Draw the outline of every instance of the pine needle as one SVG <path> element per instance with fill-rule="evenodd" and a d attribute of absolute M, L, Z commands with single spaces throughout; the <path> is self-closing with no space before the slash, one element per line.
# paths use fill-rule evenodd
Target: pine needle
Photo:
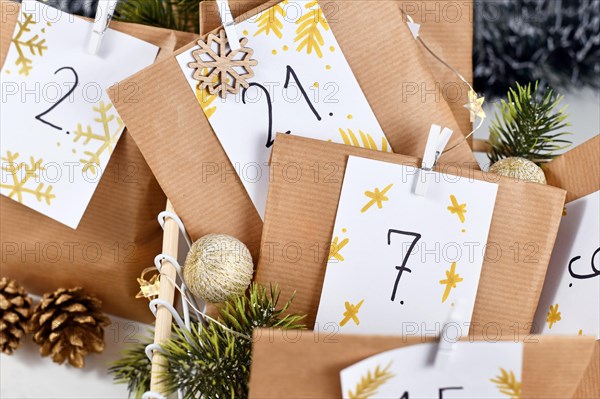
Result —
<path fill-rule="evenodd" d="M 109 369 L 109 373 L 114 374 L 113 379 L 115 383 L 125 383 L 128 385 L 129 397 L 141 398 L 144 392 L 148 391 L 150 388 L 151 363 L 145 353 L 145 347 L 153 342 L 152 334 L 142 339 L 137 343 L 131 345 L 122 352 L 122 357 L 117 361 L 113 363 Z"/>
<path fill-rule="evenodd" d="M 242 334 L 235 334 L 210 321 L 204 328 L 199 322 L 193 322 L 190 333 L 174 325 L 172 337 L 162 346 L 169 368 L 161 377 L 169 392 L 181 390 L 185 398 L 246 398 L 248 394 L 248 384 L 251 361 L 251 352 L 252 340 L 243 336 L 251 336 L 254 328 L 302 329 L 306 327 L 301 323 L 304 316 L 286 314 L 294 295 L 282 307 L 278 308 L 280 293 L 278 286 L 271 286 L 270 290 L 253 283 L 246 294 L 218 306 L 219 319 L 227 328 Z M 145 346 L 153 341 L 149 338 L 138 344 L 133 345 L 124 352 L 123 357 L 110 368 L 116 383 L 127 383 L 130 395 L 138 398 L 150 388 L 151 364 L 145 354 Z"/>
<path fill-rule="evenodd" d="M 540 94 L 537 81 L 532 89 L 531 83 L 524 87 L 516 83 L 516 90 L 511 88 L 508 93 L 507 100 L 502 100 L 497 106 L 497 111 L 490 130 L 489 143 L 491 147 L 488 157 L 492 163 L 504 158 L 513 157 L 522 157 L 540 165 L 551 160 L 560 154 L 557 152 L 567 148 L 573 143 L 563 137 L 572 133 L 559 130 L 571 125 L 565 122 L 569 115 L 564 112 L 566 108 L 558 109 L 563 97 L 554 93 L 551 89 L 547 88 L 544 92 Z"/>
<path fill-rule="evenodd" d="M 183 31 L 199 32 L 199 0 L 122 0 L 118 5 L 115 14 L 115 19 L 127 22 L 142 24 Z"/>

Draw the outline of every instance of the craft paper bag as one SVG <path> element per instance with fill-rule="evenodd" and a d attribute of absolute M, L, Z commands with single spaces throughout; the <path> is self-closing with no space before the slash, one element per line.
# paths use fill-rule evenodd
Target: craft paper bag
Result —
<path fill-rule="evenodd" d="M 124 81 L 120 85 L 134 84 L 139 90 L 138 101 L 134 103 L 112 97 L 113 101 L 165 192 L 173 204 L 192 238 L 196 239 L 207 233 L 224 233 L 237 237 L 249 247 L 256 261 L 259 251 L 262 222 L 199 104 L 174 56 L 196 46 L 194 41 L 178 51 L 171 57 L 146 69 Z M 394 150 L 418 157 L 423 153 L 430 125 L 434 121 L 458 132 L 458 126 L 448 105 L 436 91 L 423 101 L 420 95 L 403 96 L 407 81 L 434 87 L 434 80 L 425 62 L 424 57 L 406 25 L 400 22 L 402 15 L 394 2 L 379 2 L 376 7 L 369 7 L 370 1 L 338 2 L 339 20 L 331 28 L 359 84 Z M 454 133 L 449 145 L 458 145 L 447 157 L 449 161 L 475 164 L 470 148 L 459 133 Z M 382 79 L 381 65 L 389 65 L 390 76 Z M 261 11 L 254 10 L 237 19 L 244 20 Z M 323 9 L 329 6 L 327 2 L 321 2 Z"/>
<path fill-rule="evenodd" d="M 256 280 L 261 284 L 279 283 L 284 298 L 297 290 L 292 310 L 307 315 L 307 325 L 312 328 L 318 308 L 346 163 L 349 155 L 412 166 L 420 165 L 414 157 L 379 152 L 280 134 L 276 140 L 271 160 L 273 175 L 268 197 L 262 240 L 262 253 L 256 272 Z M 564 190 L 549 186 L 513 180 L 471 169 L 461 168 L 445 161 L 449 154 L 442 155 L 437 171 L 495 182 L 499 185 L 472 317 L 470 333 L 476 336 L 511 336 L 529 333 L 560 220 L 565 196 Z"/>
<path fill-rule="evenodd" d="M 422 24 L 420 35 L 434 52 L 456 69 L 468 82 L 472 83 L 473 77 L 472 52 L 473 40 L 473 0 L 467 0 L 459 2 L 452 0 L 421 1 L 403 0 L 394 2 L 414 19 L 416 23 Z M 468 134 L 472 128 L 469 116 L 465 111 L 464 106 L 468 100 L 468 87 L 446 66 L 442 64 L 423 48 L 430 68 L 444 98 L 448 103 L 463 134 Z M 200 33 L 205 34 L 222 26 L 216 2 L 211 0 L 200 2 Z M 256 8 L 265 9 L 265 0 L 233 0 L 228 2 L 234 18 Z M 331 23 L 335 24 L 338 7 L 336 2 L 328 2 L 324 10 L 325 16 Z M 368 16 L 369 11 L 370 5 L 365 10 Z M 404 16 L 398 23 L 407 20 Z"/>
<path fill-rule="evenodd" d="M 578 146 L 544 166 L 544 171 L 549 184 L 567 190 L 567 203 L 578 199 L 600 190 L 600 149 L 600 134 Z M 580 381 L 574 398 L 585 398 L 598 397 L 600 390 L 600 340 L 596 340 L 595 354 Z"/>
<path fill-rule="evenodd" d="M 263 329 L 254 332 L 253 359 L 251 372 L 249 397 L 258 399 L 277 398 L 341 398 L 339 371 L 368 357 L 388 350 L 424 342 L 413 337 L 408 339 L 397 337 L 330 335 L 309 331 L 284 331 Z M 522 371 L 522 398 L 564 399 L 573 397 L 577 384 L 594 352 L 594 340 L 587 337 L 560 337 L 530 336 L 524 343 Z"/>
<path fill-rule="evenodd" d="M 0 274 L 17 280 L 33 293 L 40 294 L 53 291 L 60 287 L 82 286 L 101 298 L 105 311 L 125 317 L 143 320 L 150 320 L 147 301 L 133 299 L 139 290 L 136 280 L 142 269 L 151 265 L 154 257 L 161 251 L 162 232 L 156 220 L 157 214 L 164 209 L 166 198 L 132 138 L 125 129 L 77 230 L 72 229 L 25 207 L 13 200 L 0 195 L 0 206 L 2 257 Z M 163 57 L 191 38 L 190 34 L 139 25 L 112 22 L 110 27 L 161 47 L 158 58 Z M 19 4 L 2 0 L 1 19 L 0 64 L 4 63 L 19 12 Z M 127 93 L 131 94 L 135 88 L 129 88 Z"/>

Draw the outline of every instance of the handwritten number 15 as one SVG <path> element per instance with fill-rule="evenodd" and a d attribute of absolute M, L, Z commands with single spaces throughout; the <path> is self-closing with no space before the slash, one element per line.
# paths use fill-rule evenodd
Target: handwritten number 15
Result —
<path fill-rule="evenodd" d="M 53 110 L 62 102 L 66 99 L 73 93 L 79 82 L 78 75 L 74 68 L 66 66 L 59 69 L 55 71 L 55 75 L 64 70 L 71 71 L 74 76 L 75 81 L 73 85 L 67 93 L 58 100 L 58 101 L 45 111 L 35 116 L 35 118 L 41 122 L 54 128 L 58 130 L 62 130 L 62 128 L 44 119 L 43 118 L 49 113 Z"/>
<path fill-rule="evenodd" d="M 270 148 L 274 142 L 273 131 L 272 127 L 273 121 L 273 106 L 271 97 L 268 90 L 262 85 L 258 83 L 254 82 L 250 83 L 248 88 L 244 88 L 242 92 L 242 100 L 243 104 L 246 104 L 246 94 L 249 87 L 255 86 L 264 92 L 267 101 L 268 121 L 268 132 L 266 144 L 266 148 Z M 284 89 L 288 88 L 290 82 L 290 78 L 293 78 L 313 114 L 318 121 L 322 119 L 312 103 L 293 68 L 289 64 L 286 68 L 286 77 L 284 85 Z M 292 132 L 287 130 L 286 134 L 290 134 Z"/>

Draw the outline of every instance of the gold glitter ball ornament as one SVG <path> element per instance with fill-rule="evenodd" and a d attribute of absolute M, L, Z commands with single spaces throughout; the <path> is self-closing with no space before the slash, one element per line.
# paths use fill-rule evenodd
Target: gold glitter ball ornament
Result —
<path fill-rule="evenodd" d="M 546 179 L 543 170 L 533 162 L 523 158 L 515 157 L 511 157 L 502 159 L 491 165 L 489 171 L 496 174 L 525 181 L 546 184 Z"/>
<path fill-rule="evenodd" d="M 209 234 L 196 241 L 192 246 L 187 256 L 183 270 L 183 277 L 188 290 L 197 297 L 211 303 L 220 303 L 244 294 L 252 279 L 254 268 L 251 254 L 247 247 L 240 241 L 233 237 L 227 235 Z"/>

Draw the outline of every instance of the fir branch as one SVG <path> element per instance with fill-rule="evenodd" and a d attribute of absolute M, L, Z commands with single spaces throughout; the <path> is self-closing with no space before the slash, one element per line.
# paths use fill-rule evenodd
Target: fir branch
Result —
<path fill-rule="evenodd" d="M 549 87 L 542 93 L 540 93 L 537 81 L 534 87 L 530 84 L 523 86 L 517 83 L 515 89 L 511 88 L 508 93 L 507 100 L 502 100 L 497 106 L 497 111 L 490 130 L 489 143 L 491 147 L 488 157 L 492 163 L 504 158 L 513 157 L 522 157 L 538 164 L 548 162 L 558 155 L 557 152 L 569 147 L 572 143 L 564 138 L 569 132 L 556 132 L 571 125 L 565 122 L 568 116 L 565 112 L 566 106 L 561 109 L 557 109 L 564 97 L 557 95 Z"/>
<path fill-rule="evenodd" d="M 194 323 L 190 333 L 177 327 L 173 338 L 163 345 L 164 353 L 169 365 L 168 371 L 162 376 L 169 391 L 174 392 L 178 389 L 182 390 L 185 398 L 246 398 L 248 394 L 248 382 L 251 363 L 252 342 L 249 338 L 254 328 L 271 327 L 286 329 L 300 329 L 305 327 L 301 323 L 303 316 L 285 314 L 290 306 L 293 297 L 280 308 L 277 307 L 281 291 L 277 286 L 267 289 L 253 283 L 248 294 L 229 301 L 219 307 L 219 320 L 228 328 L 240 334 L 235 334 L 215 323 L 209 323 L 205 328 L 199 323 Z"/>
<path fill-rule="evenodd" d="M 115 14 L 115 19 L 127 22 L 136 23 L 184 31 L 199 32 L 199 6 L 200 0 L 123 0 L 118 5 Z"/>
<path fill-rule="evenodd" d="M 145 349 L 147 345 L 153 343 L 152 333 L 149 336 L 145 337 L 139 342 L 128 347 L 122 353 L 122 357 L 111 365 L 109 369 L 109 373 L 114 374 L 113 379 L 115 383 L 126 383 L 128 388 L 129 397 L 141 398 L 144 392 L 150 390 L 151 363 L 145 353 Z"/>

